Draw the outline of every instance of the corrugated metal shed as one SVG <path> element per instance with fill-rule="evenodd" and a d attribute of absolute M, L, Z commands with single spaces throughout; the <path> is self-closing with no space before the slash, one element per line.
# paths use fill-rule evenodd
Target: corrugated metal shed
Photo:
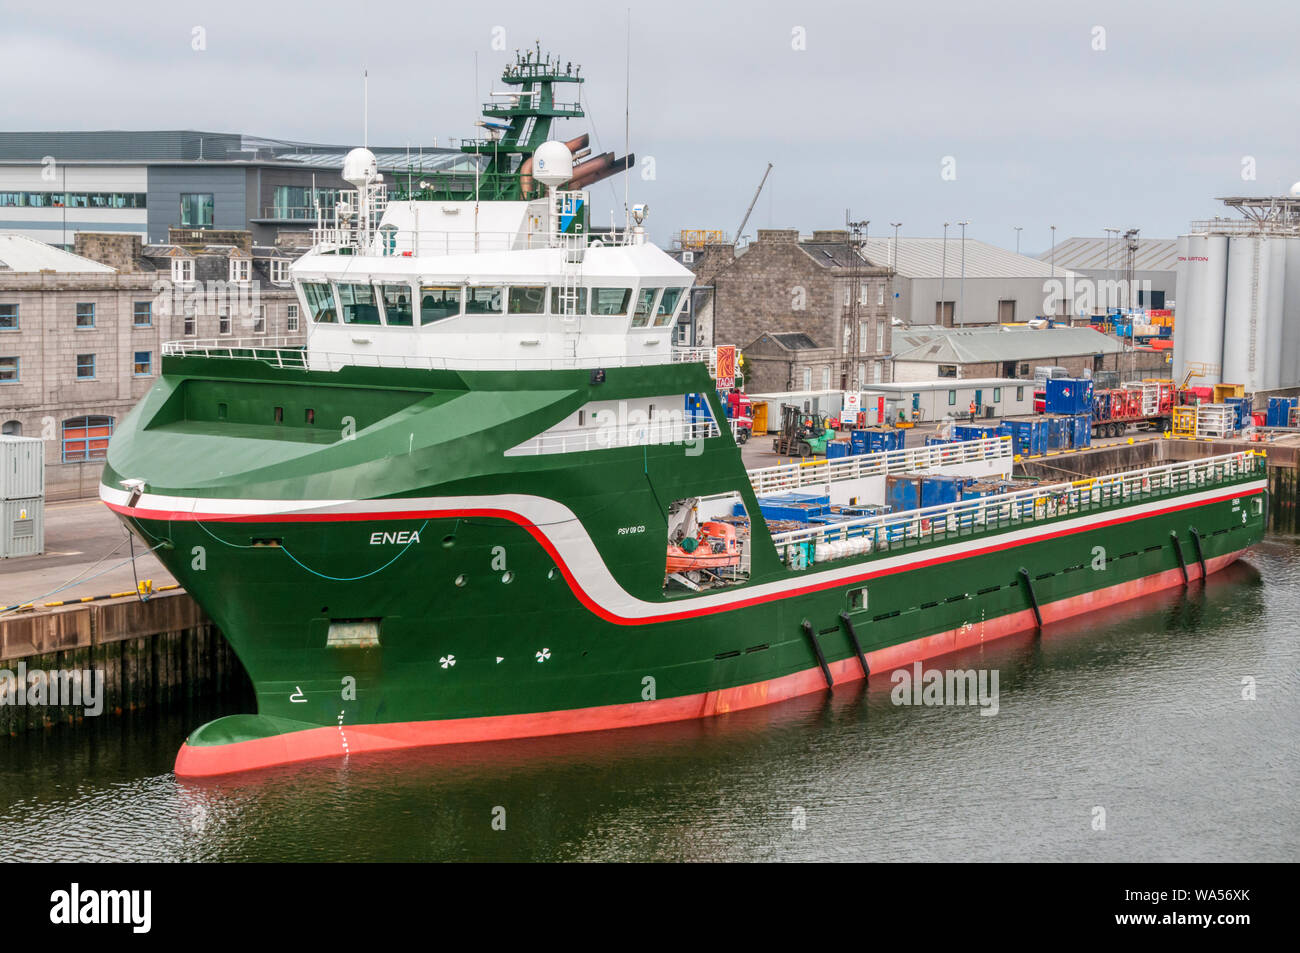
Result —
<path fill-rule="evenodd" d="M 1109 268 L 1119 272 L 1125 267 L 1126 257 L 1123 240 L 1110 239 L 1108 255 L 1108 238 L 1072 237 L 1057 245 L 1055 251 L 1056 267 L 1079 270 L 1105 270 Z M 1135 259 L 1135 271 L 1175 271 L 1177 263 L 1177 239 L 1138 239 L 1139 246 Z M 1042 261 L 1049 261 L 1053 255 L 1050 250 L 1038 256 Z"/>
<path fill-rule="evenodd" d="M 1031 360 L 1069 356 L 1120 352 L 1124 347 L 1119 341 L 1091 328 L 998 328 L 971 329 L 917 328 L 894 330 L 894 360 L 960 364 Z"/>
<path fill-rule="evenodd" d="M 0 272 L 29 273 L 41 272 L 115 274 L 116 270 L 112 267 L 53 247 L 42 242 L 13 233 L 0 233 Z"/>
<path fill-rule="evenodd" d="M 946 266 L 944 262 L 944 240 L 940 238 L 902 238 L 898 239 L 896 260 L 894 256 L 894 240 L 890 238 L 873 238 L 865 243 L 864 253 L 872 264 L 888 267 L 894 260 L 897 273 L 906 278 L 960 278 L 962 258 L 962 240 L 950 235 L 946 243 Z M 1051 265 L 1036 258 L 1019 254 L 985 242 L 967 238 L 965 242 L 965 275 L 967 279 L 994 278 L 1048 278 L 1052 276 Z M 1062 267 L 1058 254 L 1055 275 L 1063 279 L 1068 272 Z"/>

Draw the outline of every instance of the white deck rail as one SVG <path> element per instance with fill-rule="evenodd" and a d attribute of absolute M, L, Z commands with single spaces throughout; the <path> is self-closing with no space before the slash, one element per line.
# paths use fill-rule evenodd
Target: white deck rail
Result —
<path fill-rule="evenodd" d="M 1053 485 L 882 516 L 868 517 L 776 534 L 772 538 L 783 561 L 799 566 L 883 550 L 893 550 L 1014 525 L 1086 513 L 1183 491 L 1264 470 L 1264 457 L 1252 451 L 1242 451 L 1193 461 L 1163 465 L 1125 473 Z"/>
<path fill-rule="evenodd" d="M 809 487 L 824 487 L 838 482 L 888 474 L 928 470 L 936 466 L 1013 458 L 1013 450 L 1010 436 L 865 454 L 831 460 L 823 459 L 754 469 L 747 471 L 755 493 L 761 495 Z"/>

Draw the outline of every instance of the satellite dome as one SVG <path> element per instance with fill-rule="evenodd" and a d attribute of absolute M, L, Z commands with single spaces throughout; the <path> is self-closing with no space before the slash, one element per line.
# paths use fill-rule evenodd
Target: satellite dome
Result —
<path fill-rule="evenodd" d="M 377 160 L 373 153 L 365 148 L 355 148 L 346 155 L 343 164 L 342 178 L 357 188 L 362 189 L 371 182 L 378 181 Z"/>
<path fill-rule="evenodd" d="M 573 155 L 564 143 L 551 140 L 540 145 L 534 154 L 532 177 L 549 187 L 555 187 L 573 178 Z"/>

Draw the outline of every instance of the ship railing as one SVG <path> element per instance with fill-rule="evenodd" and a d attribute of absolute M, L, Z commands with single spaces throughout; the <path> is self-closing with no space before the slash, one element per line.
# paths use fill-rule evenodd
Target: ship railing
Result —
<path fill-rule="evenodd" d="M 264 362 L 276 367 L 305 369 L 308 365 L 306 349 L 301 337 L 258 336 L 249 338 L 239 338 L 189 339 L 165 342 L 162 347 L 162 356 L 175 356 L 254 360 Z"/>
<path fill-rule="evenodd" d="M 663 353 L 640 355 L 636 354 L 520 359 L 502 357 L 476 358 L 306 350 L 300 339 L 250 338 L 186 339 L 163 344 L 163 355 L 261 361 L 277 367 L 332 372 L 352 366 L 415 369 L 419 370 L 510 371 L 564 370 L 663 365 L 669 362 Z"/>
<path fill-rule="evenodd" d="M 688 422 L 671 416 L 666 416 L 642 424 L 591 428 L 542 434 L 506 451 L 506 456 L 549 455 L 636 446 L 653 446 L 683 444 L 695 445 L 695 441 L 720 436 L 721 431 L 713 420 Z"/>
<path fill-rule="evenodd" d="M 834 483 L 888 474 L 927 470 L 947 465 L 1012 459 L 1013 449 L 1010 436 L 864 454 L 830 460 L 822 459 L 748 470 L 748 474 L 755 493 L 761 495 L 807 487 L 827 486 Z"/>
<path fill-rule="evenodd" d="M 1117 474 L 1005 493 L 897 513 L 859 518 L 776 534 L 771 537 L 783 562 L 796 567 L 874 552 L 895 551 L 1031 523 L 1079 515 L 1173 495 L 1266 472 L 1264 455 L 1251 451 L 1242 451 L 1191 461 L 1168 464 Z"/>
<path fill-rule="evenodd" d="M 378 257 L 440 257 L 496 252 L 559 248 L 553 233 L 548 231 L 494 231 L 409 229 L 386 231 L 386 225 L 373 231 L 367 253 Z M 329 225 L 311 230 L 312 243 L 318 250 L 356 245 L 358 232 L 357 227 Z M 588 236 L 587 247 L 628 245 L 626 237 Z"/>
<path fill-rule="evenodd" d="M 710 375 L 714 375 L 716 371 L 716 349 L 712 347 L 681 347 L 673 346 L 672 353 L 672 363 L 705 363 L 708 367 Z"/>

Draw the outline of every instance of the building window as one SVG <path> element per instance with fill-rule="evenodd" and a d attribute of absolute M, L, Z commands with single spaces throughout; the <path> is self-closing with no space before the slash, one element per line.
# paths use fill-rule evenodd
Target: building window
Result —
<path fill-rule="evenodd" d="M 152 376 L 152 355 L 151 351 L 134 351 L 133 374 L 138 377 Z"/>
<path fill-rule="evenodd" d="M 16 420 L 7 420 L 0 428 L 0 435 L 11 436 L 22 436 L 22 425 L 20 421 Z"/>
<path fill-rule="evenodd" d="M 1029 367 L 1028 363 L 1021 363 L 1019 373 L 1022 375 L 1029 373 Z"/>
<path fill-rule="evenodd" d="M 823 368 L 823 373 L 822 384 L 823 390 L 829 391 L 831 387 L 831 369 L 828 365 Z"/>
<path fill-rule="evenodd" d="M 248 282 L 251 277 L 251 261 L 246 259 L 231 259 L 229 268 L 230 280 L 233 282 Z"/>
<path fill-rule="evenodd" d="M 286 330 L 291 333 L 299 331 L 299 306 L 295 303 L 287 304 Z"/>
<path fill-rule="evenodd" d="M 205 228 L 213 227 L 214 196 L 210 193 L 189 193 L 180 195 L 180 227 Z"/>
<path fill-rule="evenodd" d="M 17 330 L 19 327 L 19 305 L 16 303 L 0 303 L 0 330 Z"/>
<path fill-rule="evenodd" d="M 95 370 L 96 358 L 95 354 L 78 354 L 76 358 L 76 378 L 79 380 L 87 380 L 95 378 Z"/>
<path fill-rule="evenodd" d="M 1023 386 L 1016 387 L 1016 401 L 1023 401 L 1024 397 L 1024 390 Z"/>
<path fill-rule="evenodd" d="M 940 378 L 957 378 L 957 365 L 941 365 L 937 365 L 937 376 Z"/>
<path fill-rule="evenodd" d="M 266 333 L 266 305 L 259 305 L 255 314 L 253 322 L 253 333 L 261 335 Z"/>
<path fill-rule="evenodd" d="M 955 406 L 956 404 L 957 393 L 956 390 L 948 390 L 948 406 Z"/>
<path fill-rule="evenodd" d="M 878 353 L 883 353 L 885 350 L 885 327 L 883 323 L 877 323 L 877 336 L 876 349 Z"/>
<path fill-rule="evenodd" d="M 873 382 L 878 383 L 882 382 L 883 365 L 883 361 L 876 361 L 872 363 L 873 371 Z"/>
<path fill-rule="evenodd" d="M 1001 399 L 1001 388 L 996 386 L 993 390 L 993 403 L 1000 403 Z"/>
<path fill-rule="evenodd" d="M 188 336 L 192 336 L 196 334 L 196 325 L 195 304 L 187 302 L 184 306 L 183 327 L 183 335 Z"/>
<path fill-rule="evenodd" d="M 877 306 L 883 306 L 884 302 L 885 290 L 884 283 L 882 282 L 877 285 Z"/>
<path fill-rule="evenodd" d="M 273 259 L 270 264 L 270 275 L 272 283 L 282 284 L 287 283 L 289 279 L 289 262 L 282 259 Z"/>
<path fill-rule="evenodd" d="M 869 285 L 865 283 L 861 283 L 859 289 L 859 303 L 865 306 L 868 302 Z"/>
<path fill-rule="evenodd" d="M 146 301 L 137 301 L 134 303 L 133 318 L 133 323 L 135 327 L 152 327 L 152 302 Z"/>
<path fill-rule="evenodd" d="M 105 416 L 85 416 L 63 420 L 62 425 L 62 462 L 80 462 L 105 458 L 107 446 L 114 427 L 114 418 Z"/>
<path fill-rule="evenodd" d="M 803 370 L 803 389 L 806 391 L 811 391 L 812 387 L 812 369 L 806 366 Z"/>
<path fill-rule="evenodd" d="M 219 334 L 228 336 L 231 332 L 231 319 L 228 311 L 223 309 L 219 314 Z"/>
<path fill-rule="evenodd" d="M 172 278 L 175 283 L 182 284 L 192 283 L 194 280 L 194 263 L 193 259 L 185 258 L 180 259 L 174 259 L 172 263 Z"/>
<path fill-rule="evenodd" d="M 95 326 L 95 303 L 76 303 L 76 321 L 75 326 L 79 329 L 93 329 Z"/>
<path fill-rule="evenodd" d="M 16 383 L 20 381 L 20 359 L 16 356 L 0 356 L 0 383 Z"/>

